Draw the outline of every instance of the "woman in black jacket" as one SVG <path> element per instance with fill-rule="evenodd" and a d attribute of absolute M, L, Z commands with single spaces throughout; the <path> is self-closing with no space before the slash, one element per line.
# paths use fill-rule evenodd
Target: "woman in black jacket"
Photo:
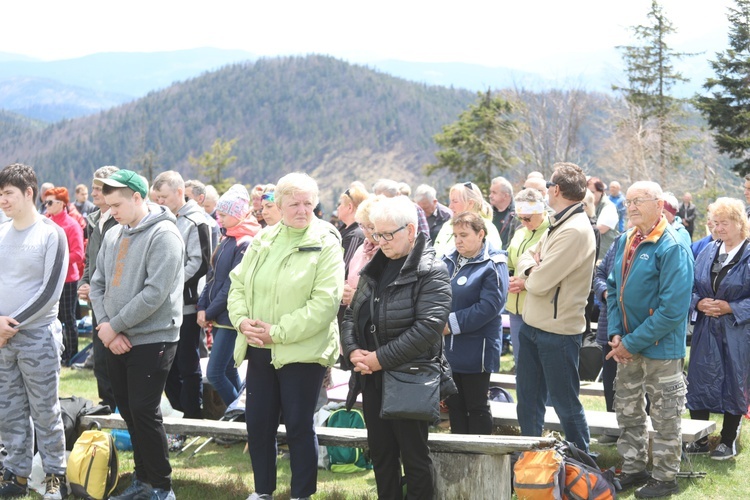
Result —
<path fill-rule="evenodd" d="M 380 418 L 382 399 L 382 370 L 389 370 L 414 360 L 435 360 L 441 354 L 442 332 L 450 311 L 451 301 L 450 281 L 445 264 L 435 257 L 435 250 L 427 244 L 425 236 L 417 233 L 417 215 L 413 204 L 405 196 L 378 201 L 371 209 L 371 220 L 376 228 L 373 237 L 381 248 L 362 271 L 357 291 L 345 315 L 341 334 L 343 358 L 354 371 L 346 406 L 351 407 L 358 394 L 362 391 L 364 413 L 368 429 L 368 441 L 374 468 L 379 499 L 402 499 L 401 466 L 403 462 L 408 498 L 433 498 L 433 468 L 427 444 L 429 422 L 405 419 L 387 420 Z"/>

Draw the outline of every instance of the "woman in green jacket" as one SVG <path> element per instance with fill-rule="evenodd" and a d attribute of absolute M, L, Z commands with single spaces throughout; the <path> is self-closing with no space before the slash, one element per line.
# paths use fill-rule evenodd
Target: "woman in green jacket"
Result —
<path fill-rule="evenodd" d="M 230 275 L 232 282 L 227 303 L 230 319 L 239 332 L 235 350 L 236 365 L 248 358 L 246 419 L 249 451 L 254 472 L 255 490 L 251 498 L 270 499 L 276 488 L 276 436 L 280 416 L 283 412 L 292 466 L 291 498 L 307 498 L 316 492 L 318 448 L 313 422 L 313 414 L 326 369 L 334 364 L 339 354 L 338 331 L 336 316 L 343 292 L 344 266 L 339 233 L 333 226 L 313 216 L 313 210 L 318 202 L 318 186 L 307 174 L 294 173 L 281 177 L 273 194 L 282 214 L 282 222 L 263 231 L 254 239 L 240 265 Z"/>
<path fill-rule="evenodd" d="M 516 216 L 521 223 L 521 227 L 517 229 L 507 249 L 508 255 L 508 270 L 510 275 L 509 290 L 505 307 L 505 311 L 509 314 L 510 326 L 514 360 L 517 367 L 519 347 L 519 333 L 523 321 L 522 316 L 524 301 L 526 294 L 523 287 L 524 281 L 513 276 L 518 259 L 524 252 L 536 244 L 550 224 L 542 194 L 538 190 L 529 188 L 519 192 L 515 197 Z"/>

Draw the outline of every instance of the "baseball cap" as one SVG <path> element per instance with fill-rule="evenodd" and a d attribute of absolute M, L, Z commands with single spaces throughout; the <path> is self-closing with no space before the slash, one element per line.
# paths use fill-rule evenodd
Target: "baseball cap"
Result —
<path fill-rule="evenodd" d="M 104 184 L 113 187 L 126 187 L 142 195 L 142 198 L 146 199 L 148 194 L 148 184 L 144 178 L 135 172 L 126 169 L 122 169 L 115 172 L 108 178 L 98 178 L 94 179 L 93 183 L 100 185 Z"/>

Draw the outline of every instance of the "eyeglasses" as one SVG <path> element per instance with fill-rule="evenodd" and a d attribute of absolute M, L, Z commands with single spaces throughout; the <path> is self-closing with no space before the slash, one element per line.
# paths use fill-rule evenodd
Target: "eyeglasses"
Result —
<path fill-rule="evenodd" d="M 261 200 L 263 201 L 266 201 L 275 202 L 275 199 L 274 192 L 267 192 L 269 193 L 265 193 L 261 196 Z"/>
<path fill-rule="evenodd" d="M 463 185 L 467 188 L 473 190 L 473 183 L 471 182 L 465 182 Z"/>
<path fill-rule="evenodd" d="M 727 253 L 723 253 L 718 255 L 717 259 L 713 264 L 711 268 L 711 273 L 716 274 L 717 274 L 721 271 L 728 256 L 728 254 Z"/>
<path fill-rule="evenodd" d="M 358 226 L 364 231 L 372 232 L 374 231 L 374 227 L 370 226 L 360 223 L 358 223 Z"/>
<path fill-rule="evenodd" d="M 381 238 L 385 241 L 390 241 L 394 239 L 394 235 L 400 231 L 406 228 L 406 225 L 404 225 L 392 232 L 378 233 L 372 233 L 372 237 L 377 243 Z"/>
<path fill-rule="evenodd" d="M 546 184 L 546 188 L 549 189 L 553 187 L 553 186 L 557 186 L 558 184 L 552 181 L 547 181 Z"/>
<path fill-rule="evenodd" d="M 519 221 L 524 222 L 529 222 L 532 220 L 532 216 L 518 216 L 516 217 Z"/>
<path fill-rule="evenodd" d="M 48 200 L 44 203 L 46 207 L 51 207 L 54 203 L 61 202 L 60 200 Z"/>
<path fill-rule="evenodd" d="M 349 198 L 353 203 L 354 201 L 351 195 L 350 196 L 350 191 L 348 188 L 343 194 Z"/>
<path fill-rule="evenodd" d="M 631 200 L 627 199 L 623 202 L 627 208 L 631 206 L 631 204 L 637 207 L 641 206 L 644 202 L 651 201 L 657 201 L 657 199 L 653 198 L 652 199 L 640 198 L 635 198 Z"/>

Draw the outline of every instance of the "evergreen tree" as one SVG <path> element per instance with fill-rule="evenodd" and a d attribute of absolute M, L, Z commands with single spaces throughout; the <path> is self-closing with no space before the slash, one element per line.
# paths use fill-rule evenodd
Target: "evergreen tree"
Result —
<path fill-rule="evenodd" d="M 726 153 L 732 158 L 739 161 L 732 168 L 741 175 L 750 174 L 750 87 L 748 83 L 750 79 L 750 0 L 736 0 L 736 8 L 730 8 L 728 18 L 730 23 L 729 38 L 729 47 L 724 52 L 715 54 L 718 58 L 710 63 L 717 77 L 707 79 L 704 87 L 711 95 L 696 97 L 696 106 L 706 118 L 712 131 L 715 142 L 720 152 Z"/>
<path fill-rule="evenodd" d="M 673 61 L 693 54 L 675 52 L 667 45 L 666 38 L 677 31 L 666 17 L 661 6 L 657 0 L 653 0 L 648 16 L 650 24 L 632 27 L 633 34 L 642 44 L 617 47 L 622 50 L 629 87 L 613 87 L 623 93 L 627 102 L 642 125 L 634 128 L 645 136 L 633 143 L 647 144 L 646 136 L 656 134 L 656 149 L 655 154 L 661 183 L 665 184 L 668 169 L 680 163 L 687 146 L 678 139 L 678 134 L 683 128 L 675 120 L 680 113 L 682 101 L 670 95 L 670 91 L 675 84 L 688 81 L 673 67 Z M 648 157 L 647 152 L 637 156 Z"/>
<path fill-rule="evenodd" d="M 511 167 L 514 162 L 513 147 L 520 134 L 517 122 L 510 118 L 514 108 L 512 103 L 499 96 L 492 96 L 489 90 L 485 93 L 478 92 L 478 100 L 460 115 L 457 121 L 443 127 L 442 132 L 435 135 L 434 140 L 441 149 L 436 152 L 437 163 L 426 165 L 425 170 L 428 175 L 442 169 L 447 169 L 457 177 L 465 181 L 471 181 L 478 185 L 484 192 L 488 191 L 492 178 Z"/>
<path fill-rule="evenodd" d="M 225 141 L 218 137 L 212 145 L 211 150 L 205 152 L 196 158 L 191 155 L 189 159 L 190 164 L 200 167 L 200 174 L 209 180 L 207 181 L 216 188 L 219 193 L 223 193 L 236 182 L 234 178 L 224 178 L 223 176 L 228 167 L 238 160 L 236 156 L 231 155 L 232 149 L 237 141 L 237 138 Z"/>

